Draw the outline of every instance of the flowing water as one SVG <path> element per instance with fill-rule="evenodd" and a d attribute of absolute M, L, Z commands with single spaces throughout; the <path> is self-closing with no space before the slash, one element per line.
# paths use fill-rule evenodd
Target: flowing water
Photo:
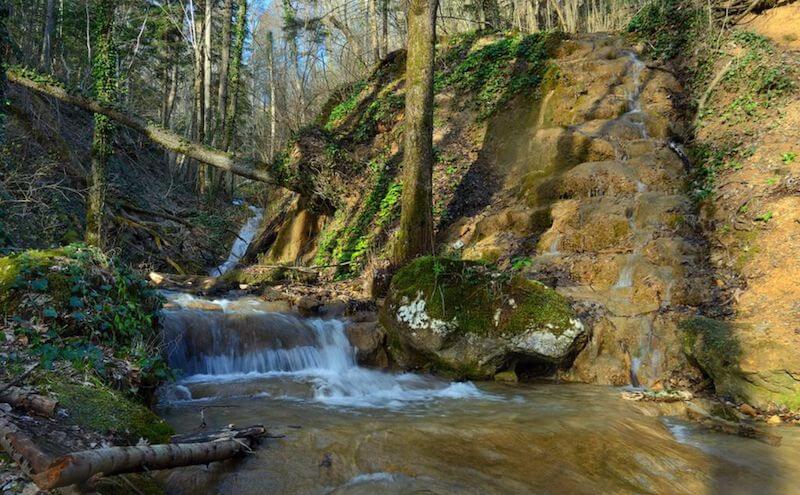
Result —
<path fill-rule="evenodd" d="M 245 223 L 239 232 L 235 240 L 228 258 L 220 265 L 210 270 L 209 275 L 214 276 L 222 275 L 235 267 L 239 261 L 245 254 L 249 245 L 255 237 L 263 216 L 263 209 L 252 206 L 247 206 L 253 214 L 251 218 Z"/>
<path fill-rule="evenodd" d="M 620 390 L 596 386 L 547 383 L 510 386 L 494 383 L 452 383 L 433 377 L 407 373 L 399 374 L 360 368 L 345 333 L 346 321 L 306 319 L 276 311 L 277 307 L 254 298 L 205 300 L 173 292 L 161 319 L 171 346 L 170 362 L 185 373 L 176 385 L 164 391 L 160 412 L 179 432 L 195 431 L 203 420 L 209 429 L 235 425 L 265 424 L 276 436 L 242 461 L 173 470 L 162 476 L 171 493 L 267 494 L 544 493 L 679 493 L 694 494 L 795 493 L 800 481 L 800 435 L 791 428 L 774 428 L 784 439 L 779 448 L 751 440 L 710 432 L 679 419 L 654 416 L 637 404 L 620 400 Z"/>

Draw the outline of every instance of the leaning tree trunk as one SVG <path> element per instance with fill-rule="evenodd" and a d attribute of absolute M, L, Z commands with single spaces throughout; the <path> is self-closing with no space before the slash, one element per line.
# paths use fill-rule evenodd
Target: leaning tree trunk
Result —
<path fill-rule="evenodd" d="M 403 264 L 418 256 L 433 253 L 432 177 L 433 159 L 432 133 L 433 129 L 433 90 L 435 43 L 435 23 L 438 0 L 410 0 L 408 15 L 408 36 L 405 113 L 405 135 L 402 182 L 403 186 L 400 225 L 395 250 L 395 264 Z"/>
<path fill-rule="evenodd" d="M 256 181 L 264 182 L 288 188 L 301 194 L 306 194 L 297 187 L 278 181 L 267 171 L 269 164 L 229 154 L 200 143 L 192 142 L 172 131 L 165 129 L 138 116 L 126 113 L 115 107 L 92 100 L 71 94 L 60 86 L 40 80 L 36 77 L 27 77 L 24 73 L 11 69 L 7 74 L 9 81 L 36 92 L 53 97 L 68 104 L 74 105 L 94 113 L 103 115 L 133 130 L 141 133 L 160 146 L 198 161 Z"/>
<path fill-rule="evenodd" d="M 86 216 L 87 225 L 86 240 L 88 244 L 103 248 L 105 243 L 104 232 L 104 215 L 107 184 L 107 164 L 112 153 L 113 135 L 113 125 L 109 117 L 101 114 L 95 114 L 93 136 L 91 150 L 91 177 Z M 94 58 L 92 70 L 94 82 L 94 90 L 99 104 L 113 105 L 116 89 L 116 63 L 113 42 L 113 22 L 115 1 L 109 0 L 96 0 L 94 12 L 96 27 Z"/>

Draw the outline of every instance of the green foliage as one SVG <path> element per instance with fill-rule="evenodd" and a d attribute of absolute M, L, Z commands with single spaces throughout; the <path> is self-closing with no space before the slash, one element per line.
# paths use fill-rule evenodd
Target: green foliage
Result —
<path fill-rule="evenodd" d="M 783 97 L 796 89 L 792 68 L 784 65 L 774 57 L 774 48 L 768 39 L 758 34 L 746 31 L 735 31 L 730 39 L 745 50 L 744 55 L 736 59 L 725 75 L 724 82 L 730 91 L 738 94 L 737 98 L 727 107 L 722 115 L 722 121 L 734 124 L 763 115 L 763 111 L 771 108 Z"/>
<path fill-rule="evenodd" d="M 0 258 L 0 309 L 14 321 L 13 329 L 18 338 L 26 339 L 32 352 L 40 357 L 46 366 L 57 360 L 68 360 L 80 367 L 102 371 L 102 360 L 98 345 L 110 346 L 120 355 L 135 361 L 145 375 L 166 378 L 168 374 L 165 364 L 151 352 L 148 344 L 157 338 L 155 319 L 162 300 L 146 281 L 125 267 L 109 259 L 97 249 L 80 244 L 73 244 L 65 247 L 46 251 L 30 250 Z"/>
<path fill-rule="evenodd" d="M 366 81 L 358 81 L 352 88 L 347 98 L 346 98 L 332 109 L 324 126 L 326 130 L 331 131 L 353 112 L 356 108 L 360 100 L 360 96 L 366 85 Z"/>
<path fill-rule="evenodd" d="M 436 73 L 435 86 L 437 93 L 448 87 L 460 92 L 476 94 L 473 103 L 478 111 L 479 120 L 490 116 L 507 101 L 524 89 L 535 89 L 541 84 L 550 65 L 549 60 L 554 47 L 560 39 L 558 35 L 546 31 L 534 34 L 506 36 L 480 48 L 470 51 L 475 39 L 471 34 L 457 40 L 462 44 L 451 47 L 445 56 L 445 61 L 454 65 Z"/>
<path fill-rule="evenodd" d="M 699 26 L 705 26 L 707 22 L 705 11 L 694 4 L 683 0 L 652 0 L 639 10 L 627 26 L 628 31 L 647 41 L 646 53 L 650 56 L 657 59 L 672 59 L 687 51 L 701 31 Z"/>
<path fill-rule="evenodd" d="M 794 163 L 795 159 L 797 158 L 797 154 L 794 152 L 786 152 L 781 154 L 781 161 L 785 164 L 790 164 Z"/>

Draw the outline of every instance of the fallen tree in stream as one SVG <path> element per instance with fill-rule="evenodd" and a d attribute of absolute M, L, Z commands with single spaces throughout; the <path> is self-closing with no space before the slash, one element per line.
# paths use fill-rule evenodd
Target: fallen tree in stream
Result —
<path fill-rule="evenodd" d="M 261 424 L 241 429 L 230 428 L 215 432 L 172 437 L 173 443 L 147 446 L 110 447 L 81 451 L 53 457 L 44 452 L 23 432 L 15 425 L 10 416 L 0 411 L 0 444 L 12 458 L 27 470 L 39 489 L 46 490 L 77 485 L 83 490 L 90 490 L 98 477 L 203 464 L 224 460 L 251 452 L 258 439 L 267 435 L 266 429 Z"/>
<path fill-rule="evenodd" d="M 61 101 L 110 118 L 118 123 L 143 134 L 155 143 L 167 149 L 181 154 L 198 161 L 249 179 L 292 189 L 292 187 L 278 180 L 268 171 L 269 163 L 248 159 L 188 140 L 176 133 L 138 116 L 101 103 L 95 100 L 73 94 L 45 76 L 39 76 L 26 70 L 10 69 L 6 72 L 8 81 L 35 92 L 55 98 Z"/>

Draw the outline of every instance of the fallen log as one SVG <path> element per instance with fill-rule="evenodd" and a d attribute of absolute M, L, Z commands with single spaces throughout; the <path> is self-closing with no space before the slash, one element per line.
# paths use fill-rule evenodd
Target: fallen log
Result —
<path fill-rule="evenodd" d="M 9 404 L 14 407 L 28 410 L 44 416 L 53 417 L 59 402 L 46 396 L 39 395 L 28 389 L 14 386 L 9 386 L 0 392 L 0 402 Z"/>
<path fill-rule="evenodd" d="M 101 103 L 97 101 L 70 93 L 58 85 L 50 82 L 43 78 L 35 80 L 23 71 L 10 68 L 7 72 L 8 81 L 38 93 L 53 97 L 66 103 L 77 106 L 94 113 L 105 115 L 118 123 L 143 134 L 160 146 L 204 163 L 246 178 L 283 187 L 284 184 L 276 180 L 267 170 L 268 164 L 236 156 L 199 143 L 189 141 L 176 133 L 148 121 L 141 117 Z"/>
<path fill-rule="evenodd" d="M 266 429 L 262 426 L 254 426 L 240 430 L 231 429 L 219 433 L 214 440 L 197 443 L 176 443 L 148 446 L 114 447 L 83 451 L 65 455 L 54 460 L 44 469 L 32 476 L 35 483 L 42 489 L 46 490 L 83 483 L 99 474 L 106 476 L 149 470 L 169 469 L 179 467 L 220 461 L 250 452 L 258 438 L 266 435 Z"/>
<path fill-rule="evenodd" d="M 36 444 L 26 435 L 20 431 L 7 415 L 0 411 L 0 445 L 12 458 L 15 462 L 21 466 L 26 473 L 38 472 L 46 468 L 52 461 L 51 457 L 40 450 Z"/>

